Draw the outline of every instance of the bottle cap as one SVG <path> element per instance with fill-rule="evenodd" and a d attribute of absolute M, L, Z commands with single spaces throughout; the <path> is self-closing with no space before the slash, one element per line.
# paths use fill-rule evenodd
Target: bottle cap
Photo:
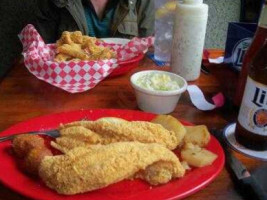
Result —
<path fill-rule="evenodd" d="M 203 0 L 184 0 L 184 3 L 187 4 L 203 4 Z"/>

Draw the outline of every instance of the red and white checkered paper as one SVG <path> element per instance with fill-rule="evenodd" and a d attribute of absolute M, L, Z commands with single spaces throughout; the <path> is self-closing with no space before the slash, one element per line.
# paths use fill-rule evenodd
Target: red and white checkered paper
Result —
<path fill-rule="evenodd" d="M 98 43 L 98 45 L 110 47 L 112 49 L 117 52 L 117 59 L 110 59 L 98 61 L 77 61 L 57 62 L 53 61 L 56 53 L 56 44 L 45 44 L 43 40 L 33 25 L 29 24 L 22 31 L 19 35 L 23 48 L 24 63 L 28 70 L 39 79 L 49 83 L 70 93 L 77 93 L 86 91 L 93 88 L 101 81 L 105 78 L 118 66 L 118 62 L 127 60 L 133 58 L 145 50 L 152 45 L 154 41 L 154 37 L 140 38 L 133 38 L 127 45 L 115 44 L 110 44 L 103 42 Z"/>

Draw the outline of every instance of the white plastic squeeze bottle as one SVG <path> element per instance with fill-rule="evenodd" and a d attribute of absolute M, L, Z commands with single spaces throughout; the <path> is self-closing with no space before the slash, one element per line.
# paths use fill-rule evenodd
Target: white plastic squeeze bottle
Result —
<path fill-rule="evenodd" d="M 171 65 L 171 71 L 175 73 L 180 75 L 188 81 L 192 81 L 197 79 L 200 75 L 200 71 L 202 59 L 205 38 L 206 30 L 208 15 L 208 5 L 203 4 L 203 0 L 183 0 L 177 2 L 176 10 L 174 26 L 174 31 L 172 48 Z"/>

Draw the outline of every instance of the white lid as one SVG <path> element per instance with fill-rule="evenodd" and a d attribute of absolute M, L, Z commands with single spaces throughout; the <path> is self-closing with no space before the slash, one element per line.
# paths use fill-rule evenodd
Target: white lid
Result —
<path fill-rule="evenodd" d="M 203 0 L 184 0 L 184 2 L 182 3 L 187 4 L 203 4 Z"/>
<path fill-rule="evenodd" d="M 178 3 L 176 9 L 176 15 L 183 16 L 200 17 L 205 17 L 205 19 L 208 15 L 208 5 L 203 3 L 203 0 L 184 0 L 182 1 L 178 1 Z"/>

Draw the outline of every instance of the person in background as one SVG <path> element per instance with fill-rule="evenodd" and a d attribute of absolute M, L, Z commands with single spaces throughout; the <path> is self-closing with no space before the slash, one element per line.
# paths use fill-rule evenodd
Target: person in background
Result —
<path fill-rule="evenodd" d="M 80 30 L 85 35 L 101 38 L 110 37 L 116 37 L 131 38 L 136 36 L 143 37 L 153 35 L 154 31 L 154 0 L 38 0 L 38 5 L 39 9 L 36 15 L 36 21 L 34 24 L 38 31 L 45 41 L 47 43 L 54 43 L 61 35 L 62 31 L 75 31 Z"/>
<path fill-rule="evenodd" d="M 0 15 L 1 13 L 0 22 L 0 80 L 8 73 L 15 61 L 20 59 L 22 48 L 21 42 L 19 40 L 18 35 L 23 28 L 28 24 L 33 22 L 35 17 L 32 11 L 37 9 L 36 0 L 0 0 Z"/>

